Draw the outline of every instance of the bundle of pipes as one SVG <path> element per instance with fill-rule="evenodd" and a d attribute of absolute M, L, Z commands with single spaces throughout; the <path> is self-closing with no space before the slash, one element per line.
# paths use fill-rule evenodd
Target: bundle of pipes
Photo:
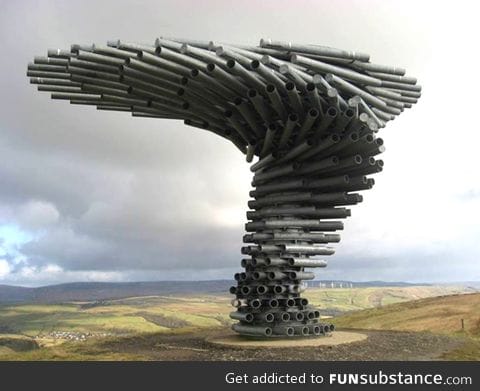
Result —
<path fill-rule="evenodd" d="M 417 101 L 422 88 L 400 68 L 371 63 L 367 54 L 316 45 L 304 45 L 261 39 L 259 47 L 159 37 L 152 45 L 111 40 L 106 46 L 88 45 L 72 45 L 70 50 L 49 50 L 47 57 L 36 57 L 26 73 L 41 91 L 49 91 L 53 99 L 69 100 L 73 104 L 93 105 L 102 110 L 131 112 L 133 116 L 182 120 L 187 125 L 210 131 L 232 142 L 251 162 L 256 155 L 260 159 L 250 167 L 254 174 L 247 222 L 242 253 L 249 256 L 241 261 L 245 271 L 234 276 L 238 283 L 230 291 L 237 296 L 231 303 L 237 308 L 230 318 L 240 321 L 232 327 L 240 334 L 265 337 L 282 337 L 324 335 L 333 330 L 333 325 L 320 323 L 320 313 L 299 295 L 305 288 L 303 281 L 315 278 L 304 268 L 325 267 L 327 261 L 310 257 L 333 254 L 334 250 L 325 244 L 339 242 L 341 236 L 331 232 L 343 229 L 342 219 L 351 215 L 347 206 L 362 202 L 362 196 L 356 192 L 372 188 L 374 180 L 366 176 L 382 171 L 383 162 L 375 157 L 384 151 L 383 140 L 377 136 L 379 129 Z"/>

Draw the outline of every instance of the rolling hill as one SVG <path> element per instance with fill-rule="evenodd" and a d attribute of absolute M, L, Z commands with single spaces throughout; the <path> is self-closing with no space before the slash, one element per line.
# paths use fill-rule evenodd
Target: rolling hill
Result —
<path fill-rule="evenodd" d="M 383 307 L 374 308 L 347 314 L 336 318 L 336 325 L 343 327 L 348 327 L 366 329 L 409 331 L 425 331 L 448 334 L 462 331 L 462 318 L 464 325 L 464 331 L 471 334 L 480 336 L 480 293 L 454 295 L 426 298 L 418 300 L 394 304 Z"/>
<path fill-rule="evenodd" d="M 388 306 L 364 310 L 343 315 L 334 320 L 337 327 L 361 329 L 423 332 L 450 335 L 463 338 L 464 342 L 461 346 L 451 351 L 445 352 L 442 358 L 446 360 L 475 361 L 480 361 L 480 293 L 465 294 L 426 298 L 418 300 L 388 305 Z"/>
<path fill-rule="evenodd" d="M 35 287 L 28 287 L 5 285 L 0 285 L 0 303 L 19 303 L 24 302 L 57 303 L 76 301 L 108 300 L 142 296 L 167 295 L 195 295 L 223 293 L 227 295 L 228 289 L 235 282 L 228 280 L 209 280 L 205 281 L 161 281 L 139 282 L 77 282 Z M 414 284 L 402 282 L 390 282 L 378 281 L 362 282 L 340 281 L 310 281 L 308 286 L 313 287 L 323 286 L 329 288 L 336 288 L 352 286 L 356 288 L 431 286 L 429 284 Z M 464 284 L 454 284 L 458 286 L 467 286 Z"/>

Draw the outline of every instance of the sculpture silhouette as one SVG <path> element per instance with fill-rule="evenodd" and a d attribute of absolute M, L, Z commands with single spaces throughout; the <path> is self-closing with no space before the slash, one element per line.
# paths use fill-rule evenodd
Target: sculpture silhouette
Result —
<path fill-rule="evenodd" d="M 325 267 L 327 261 L 310 257 L 334 254 L 334 249 L 325 244 L 340 242 L 340 235 L 332 232 L 343 229 L 342 219 L 351 215 L 348 206 L 362 202 L 362 196 L 356 192 L 372 188 L 374 180 L 366 176 L 382 171 L 383 162 L 375 157 L 384 151 L 383 140 L 377 136 L 379 129 L 417 101 L 421 90 L 414 78 L 405 76 L 404 69 L 369 63 L 369 55 L 315 45 L 302 45 L 261 39 L 259 47 L 221 44 L 159 37 L 153 46 L 112 40 L 106 46 L 88 45 L 72 45 L 71 50 L 48 50 L 48 57 L 35 57 L 34 63 L 29 65 L 27 74 L 40 91 L 50 91 L 52 98 L 69 100 L 73 104 L 93 105 L 102 110 L 127 111 L 134 116 L 185 120 L 185 124 L 209 131 L 230 140 L 251 162 L 255 155 L 260 159 L 250 167 L 254 174 L 246 230 L 242 251 L 247 257 L 240 262 L 245 271 L 235 274 L 236 285 L 229 290 L 237 297 L 231 303 L 237 310 L 229 315 L 238 322 L 232 326 L 239 334 L 262 337 L 318 336 L 333 332 L 333 325 L 320 322 L 320 313 L 300 294 L 306 287 L 304 281 L 315 277 L 304 268 Z"/>

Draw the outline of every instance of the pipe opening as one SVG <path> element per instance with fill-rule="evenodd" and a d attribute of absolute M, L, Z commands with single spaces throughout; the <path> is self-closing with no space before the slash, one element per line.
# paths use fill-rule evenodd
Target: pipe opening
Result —
<path fill-rule="evenodd" d="M 295 319 L 298 321 L 302 321 L 304 320 L 304 316 L 301 312 L 297 312 L 295 315 Z"/>
<path fill-rule="evenodd" d="M 340 136 L 336 134 L 332 134 L 334 135 L 331 135 L 331 138 L 332 142 L 337 143 L 340 141 Z"/>
<path fill-rule="evenodd" d="M 254 318 L 253 315 L 253 314 L 248 313 L 247 315 L 246 313 L 245 320 L 250 323 L 251 322 L 252 322 Z"/>
<path fill-rule="evenodd" d="M 286 330 L 286 335 L 291 336 L 295 335 L 294 334 L 294 328 L 292 327 L 287 327 Z"/>
<path fill-rule="evenodd" d="M 265 321 L 268 322 L 273 322 L 274 320 L 274 315 L 272 313 L 269 313 L 265 314 Z"/>
<path fill-rule="evenodd" d="M 211 63 L 210 63 L 208 64 L 207 65 L 207 71 L 212 72 L 215 68 L 215 64 Z"/>
<path fill-rule="evenodd" d="M 309 83 L 311 82 L 307 83 L 306 88 L 307 91 L 311 92 L 315 90 L 316 88 L 316 87 L 314 83 Z"/>
<path fill-rule="evenodd" d="M 290 320 L 290 314 L 286 312 L 284 312 L 281 316 L 282 321 L 286 322 Z"/>
<path fill-rule="evenodd" d="M 253 308 L 259 308 L 261 307 L 261 303 L 260 300 L 256 299 L 255 299 L 250 302 L 250 306 Z"/>
<path fill-rule="evenodd" d="M 349 118 L 353 118 L 355 114 L 355 111 L 352 109 L 350 108 L 345 111 L 345 115 Z"/>
<path fill-rule="evenodd" d="M 272 333 L 272 329 L 268 327 L 265 329 L 265 335 L 270 336 Z"/>
<path fill-rule="evenodd" d="M 190 72 L 191 76 L 193 77 L 197 77 L 199 74 L 199 70 L 197 69 L 192 69 Z"/>
<path fill-rule="evenodd" d="M 277 299 L 271 299 L 269 302 L 269 306 L 272 308 L 277 308 L 279 305 L 279 303 Z"/>
<path fill-rule="evenodd" d="M 257 287 L 257 293 L 260 294 L 265 294 L 267 292 L 268 288 L 266 286 L 262 285 L 261 285 Z"/>
<path fill-rule="evenodd" d="M 314 118 L 318 116 L 319 114 L 318 110 L 317 110 L 313 108 L 309 110 L 308 114 L 312 117 L 314 117 Z"/>
<path fill-rule="evenodd" d="M 337 110 L 333 107 L 329 107 L 327 110 L 327 115 L 329 115 L 331 117 L 336 117 L 337 113 Z"/>
<path fill-rule="evenodd" d="M 229 59 L 226 63 L 227 67 L 229 68 L 233 68 L 235 66 L 236 62 L 235 60 L 231 59 Z"/>
<path fill-rule="evenodd" d="M 293 91 L 295 88 L 295 84 L 292 82 L 290 81 L 285 84 L 285 89 L 286 87 L 287 91 Z"/>
<path fill-rule="evenodd" d="M 257 91 L 254 89 L 249 89 L 248 92 L 248 97 L 251 98 L 255 98 L 257 95 Z"/>
<path fill-rule="evenodd" d="M 297 122 L 298 120 L 298 115 L 294 113 L 290 113 L 292 114 L 289 114 L 288 119 L 289 121 L 293 122 Z"/>
<path fill-rule="evenodd" d="M 309 328 L 306 326 L 305 325 L 302 329 L 302 334 L 305 335 L 309 335 Z"/>
<path fill-rule="evenodd" d="M 260 66 L 260 62 L 257 60 L 253 60 L 251 63 L 251 68 L 254 69 L 258 68 Z"/>
<path fill-rule="evenodd" d="M 276 87 L 272 84 L 268 84 L 266 87 L 266 91 L 269 93 L 273 93 L 276 89 Z"/>

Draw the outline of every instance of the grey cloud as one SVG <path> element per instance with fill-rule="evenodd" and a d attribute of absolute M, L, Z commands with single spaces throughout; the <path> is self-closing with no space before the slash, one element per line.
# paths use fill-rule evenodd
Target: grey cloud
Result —
<path fill-rule="evenodd" d="M 384 173 L 378 189 L 393 209 L 407 208 L 417 218 L 422 218 L 431 197 L 431 188 L 442 194 L 448 184 L 437 179 L 427 184 L 423 178 L 446 173 L 456 161 L 460 166 L 465 146 L 463 127 L 452 121 L 461 137 L 452 139 L 442 132 L 444 120 L 436 118 L 444 98 L 427 95 L 444 81 L 444 73 L 434 73 L 440 51 L 436 45 L 454 33 L 443 34 L 442 20 L 430 20 L 430 6 L 411 2 L 399 4 L 380 1 L 356 3 L 295 1 L 257 2 L 204 1 L 145 1 L 140 4 L 126 1 L 93 1 L 69 2 L 44 0 L 40 1 L 3 2 L 0 17 L 0 42 L 6 55 L 0 63 L 0 223 L 14 225 L 36 235 L 17 249 L 26 258 L 13 265 L 14 256 L 6 254 L 19 284 L 22 269 L 28 267 L 44 270 L 50 264 L 58 265 L 65 272 L 41 276 L 47 282 L 89 277 L 125 279 L 150 279 L 229 278 L 239 265 L 244 218 L 232 212 L 246 207 L 251 177 L 243 157 L 230 143 L 211 134 L 170 121 L 134 118 L 122 113 L 97 112 L 93 109 L 50 100 L 47 94 L 37 93 L 25 75 L 27 63 L 51 47 L 68 48 L 71 43 L 100 43 L 117 38 L 151 43 L 159 34 L 255 44 L 264 35 L 292 41 L 314 41 L 327 45 L 370 52 L 375 62 L 405 65 L 424 85 L 426 101 L 390 125 L 384 132 L 389 160 Z M 462 279 L 479 274 L 474 259 L 479 249 L 469 229 L 456 225 L 462 250 L 436 245 L 432 238 L 422 246 L 407 246 L 402 242 L 363 241 L 365 228 L 374 233 L 372 213 L 389 213 L 368 200 L 373 194 L 365 194 L 366 203 L 355 208 L 336 256 L 330 258 L 328 268 L 318 273 L 318 278 L 365 279 Z M 461 202 L 479 196 L 467 179 L 464 196 L 440 205 L 446 210 L 451 209 L 449 202 Z M 459 112 L 474 112 L 467 98 L 450 103 L 452 111 L 458 105 Z M 383 231 L 397 233 L 397 222 L 393 220 L 384 223 Z M 406 171 L 405 164 L 409 159 L 415 162 L 416 170 Z M 442 3 L 437 10 L 448 15 L 448 7 Z M 430 144 L 435 137 L 450 142 Z M 459 94 L 469 92 L 457 82 Z M 423 144 L 411 149 L 413 138 Z M 456 267 L 452 273 L 451 262 L 455 256 Z M 462 37 L 463 26 L 454 31 Z M 415 197 L 405 198 L 400 195 L 413 193 Z M 462 167 L 474 167 L 479 165 L 463 163 Z"/>

